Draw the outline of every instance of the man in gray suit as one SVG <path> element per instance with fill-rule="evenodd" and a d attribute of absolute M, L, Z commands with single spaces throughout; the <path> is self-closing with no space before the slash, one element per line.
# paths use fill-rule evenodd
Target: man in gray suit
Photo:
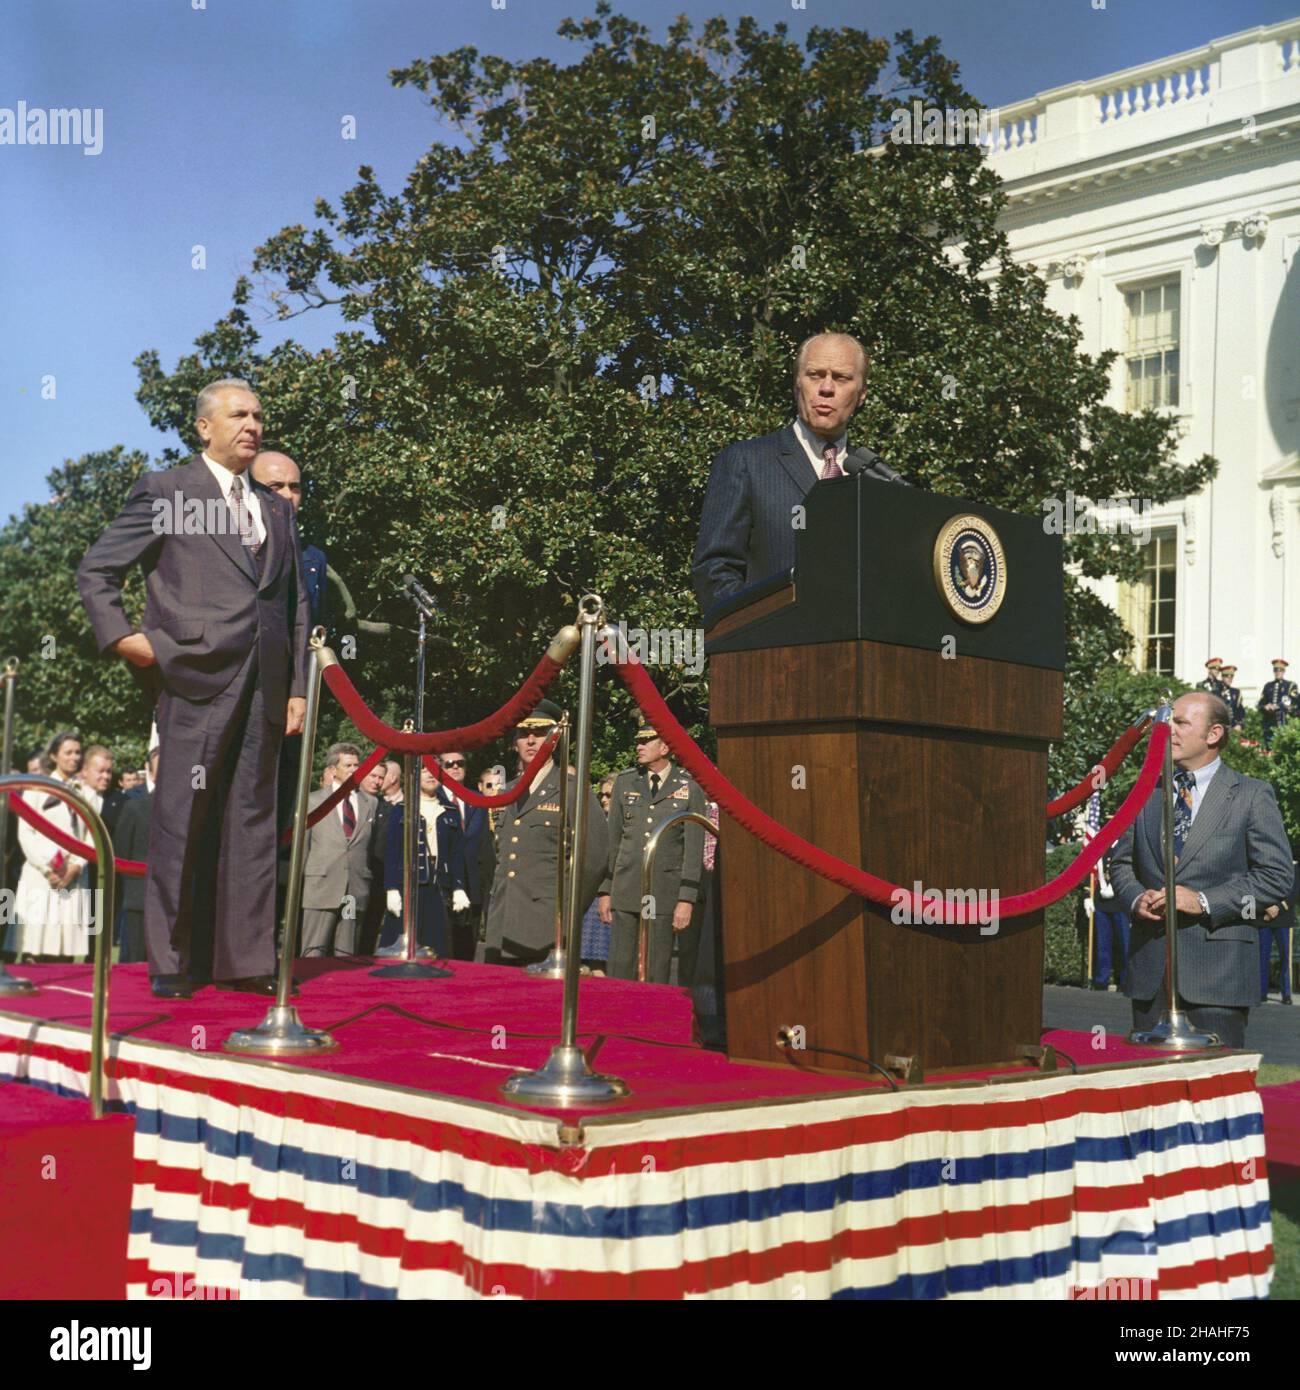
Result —
<path fill-rule="evenodd" d="M 204 452 L 176 468 L 141 476 L 118 516 L 82 560 L 76 579 L 99 647 L 123 657 L 156 700 L 161 752 L 150 833 L 144 921 L 154 993 L 183 999 L 206 972 L 200 948 L 210 926 L 214 982 L 225 988 L 275 993 L 276 762 L 282 737 L 301 731 L 305 707 L 308 613 L 296 527 L 290 505 L 247 475 L 263 436 L 261 403 L 245 382 L 226 378 L 202 389 L 196 403 L 196 427 Z M 138 631 L 126 614 L 122 598 L 123 581 L 137 563 L 145 573 L 146 599 Z"/>
<path fill-rule="evenodd" d="M 797 417 L 792 424 L 768 435 L 727 446 L 713 464 L 703 506 L 691 574 L 702 612 L 754 582 L 791 568 L 795 564 L 796 512 L 814 483 L 856 471 L 883 481 L 902 481 L 896 473 L 869 451 L 849 450 L 846 437 L 850 421 L 866 397 L 867 355 L 857 338 L 841 333 L 818 333 L 799 346 L 794 369 L 794 393 Z"/>
<path fill-rule="evenodd" d="M 303 886 L 302 955 L 351 955 L 357 952 L 359 926 L 367 909 L 372 883 L 369 851 L 376 810 L 376 799 L 358 788 L 345 797 L 338 806 L 308 830 Z M 336 743 L 328 749 L 325 766 L 333 769 L 335 787 L 348 780 L 361 761 L 360 749 L 349 743 Z M 333 791 L 332 787 L 311 792 L 308 807 L 313 810 Z"/>
<path fill-rule="evenodd" d="M 1286 898 L 1292 887 L 1292 861 L 1282 818 L 1270 785 L 1242 775 L 1222 763 L 1220 753 L 1229 736 L 1231 713 L 1219 696 L 1198 690 L 1178 697 L 1173 706 L 1172 743 L 1175 766 L 1175 851 L 1178 924 L 1178 999 L 1194 1028 L 1217 1034 L 1227 1047 L 1244 1047 L 1249 1008 L 1260 1000 L 1258 929 L 1268 908 Z M 1154 1027 L 1166 1005 L 1164 858 L 1161 843 L 1163 789 L 1158 787 L 1113 852 L 1112 875 L 1116 902 L 1131 910 L 1128 986 L 1134 1030 Z"/>

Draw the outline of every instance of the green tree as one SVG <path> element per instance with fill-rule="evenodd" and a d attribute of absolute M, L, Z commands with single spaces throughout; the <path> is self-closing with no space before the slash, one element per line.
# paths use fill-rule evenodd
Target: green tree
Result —
<path fill-rule="evenodd" d="M 21 663 L 16 691 L 14 745 L 16 758 L 64 728 L 78 730 L 85 742 L 100 741 L 115 750 L 120 765 L 142 766 L 150 719 L 149 706 L 122 662 L 106 663 L 98 654 L 75 583 L 75 571 L 86 549 L 118 512 L 137 477 L 148 468 L 147 455 L 117 447 L 66 462 L 48 475 L 49 501 L 27 505 L 0 530 L 0 590 L 5 596 L 0 619 L 0 654 L 18 656 Z M 137 570 L 128 578 L 124 591 L 128 612 L 137 617 L 145 599 L 143 577 Z"/>
<path fill-rule="evenodd" d="M 871 351 L 870 392 L 856 431 L 920 485 L 1033 514 L 1068 494 L 1160 500 L 1198 491 L 1214 470 L 1212 460 L 1176 465 L 1171 421 L 1113 411 L 1104 404 L 1113 356 L 1082 354 L 1078 326 L 1047 309 L 1043 280 L 1011 259 L 996 220 L 1004 202 L 997 178 L 975 147 L 893 143 L 891 118 L 901 103 L 977 107 L 935 39 L 815 27 L 800 48 L 780 25 L 675 22 L 661 41 L 602 2 L 594 18 L 562 25 L 577 61 L 509 61 L 468 48 L 413 62 L 390 75 L 426 98 L 440 131 L 399 191 L 384 191 L 368 167 L 337 203 L 318 201 L 315 227 L 284 227 L 260 247 L 254 270 L 283 318 L 334 303 L 351 326 L 318 354 L 290 343 L 263 354 L 253 319 L 254 284 L 240 281 L 232 310 L 169 372 L 151 351 L 140 356 L 140 399 L 157 425 L 187 433 L 194 391 L 218 372 L 248 375 L 263 391 L 272 441 L 306 463 L 312 480 L 302 524 L 352 586 L 362 614 L 403 622 L 399 576 L 413 569 L 436 591 L 444 609 L 430 682 L 430 721 L 439 725 L 479 715 L 509 693 L 586 589 L 603 592 L 613 616 L 645 629 L 697 625 L 689 558 L 709 463 L 723 443 L 772 429 L 792 416 L 789 374 L 794 345 L 820 328 L 854 330 Z M 1072 683 L 1123 656 L 1128 641 L 1113 613 L 1080 588 L 1075 575 L 1133 577 L 1138 555 L 1123 536 L 1069 536 L 1067 602 Z M 409 644 L 367 636 L 351 669 L 372 703 L 392 716 L 409 706 Z M 597 766 L 627 762 L 632 710 L 609 682 Z M 679 669 L 654 673 L 698 733 L 706 683 Z"/>

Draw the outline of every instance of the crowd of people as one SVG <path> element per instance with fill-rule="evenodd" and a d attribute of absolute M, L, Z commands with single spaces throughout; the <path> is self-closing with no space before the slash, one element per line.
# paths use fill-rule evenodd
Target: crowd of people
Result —
<path fill-rule="evenodd" d="M 1288 661 L 1280 657 L 1272 660 L 1272 679 L 1263 684 L 1257 706 L 1262 716 L 1265 747 L 1270 749 L 1276 733 L 1300 712 L 1300 688 L 1287 677 Z M 1245 727 L 1246 707 L 1240 688 L 1234 684 L 1238 667 L 1216 656 L 1206 660 L 1206 678 L 1198 684 L 1197 689 L 1219 696 L 1229 709 L 1232 730 L 1239 732 Z"/>
<path fill-rule="evenodd" d="M 470 806 L 421 766 L 416 868 L 416 936 L 419 952 L 433 957 L 523 965 L 544 959 L 555 941 L 560 809 L 560 771 L 552 759 L 540 768 L 528 792 L 507 806 Z M 404 953 L 404 803 L 402 762 L 381 759 L 307 833 L 298 942 L 300 955 L 398 957 Z M 589 793 L 581 956 L 590 970 L 635 979 L 642 914 L 641 853 L 653 830 L 680 809 L 706 813 L 716 825 L 717 810 L 651 727 L 642 723 L 635 736 L 635 764 Z M 94 906 L 94 866 L 12 815 L 10 869 L 17 882 L 16 908 L 4 944 L 9 959 L 26 962 L 73 960 L 90 954 Z M 710 988 L 717 936 L 712 923 L 714 845 L 694 823 L 670 828 L 656 857 L 649 925 L 649 981 Z M 151 750 L 146 768 L 115 771 L 113 751 L 63 730 L 28 761 L 28 769 L 64 781 L 100 811 L 112 837 L 116 858 L 147 862 L 158 745 Z M 142 877 L 123 875 L 114 934 L 122 964 L 146 960 Z M 330 745 L 319 782 L 307 801 L 312 812 L 367 760 L 366 751 L 351 742 Z M 563 713 L 546 700 L 513 732 L 513 750 L 520 772 L 534 760 Z M 89 840 L 84 821 L 61 799 L 37 795 L 30 804 L 75 839 Z M 483 765 L 471 783 L 486 797 L 514 788 L 499 764 Z M 471 771 L 467 753 L 452 750 L 437 758 L 444 782 L 465 784 Z M 577 774 L 571 767 L 568 778 L 570 844 Z M 282 827 L 293 817 L 282 781 L 279 818 Z M 281 906 L 288 852 L 281 850 Z M 711 969 L 700 971 L 702 937 Z"/>

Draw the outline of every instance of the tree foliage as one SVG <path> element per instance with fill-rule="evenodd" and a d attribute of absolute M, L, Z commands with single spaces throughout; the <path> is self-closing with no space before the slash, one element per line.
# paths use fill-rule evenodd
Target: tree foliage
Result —
<path fill-rule="evenodd" d="M 310 482 L 301 525 L 349 582 L 363 616 L 409 623 L 399 577 L 415 570 L 442 604 L 429 681 L 429 723 L 460 723 L 499 705 L 588 589 L 604 594 L 611 617 L 644 629 L 696 628 L 689 564 L 708 467 L 724 443 L 769 431 L 793 417 L 789 374 L 797 342 L 830 327 L 855 332 L 870 351 L 869 394 L 854 430 L 918 485 L 1041 516 L 1044 498 L 1137 496 L 1154 502 L 1201 489 L 1214 463 L 1175 464 L 1173 425 L 1155 414 L 1127 415 L 1105 405 L 1114 354 L 1084 355 L 1077 324 L 1048 310 L 1043 280 L 1011 259 L 996 220 L 1004 202 L 997 177 L 976 147 L 893 143 L 887 136 L 898 104 L 977 108 L 936 39 L 814 27 L 800 46 L 780 24 L 676 21 L 661 39 L 601 2 L 594 18 L 562 24 L 575 61 L 508 60 L 466 48 L 410 62 L 389 75 L 429 103 L 432 141 L 400 189 L 385 190 L 367 166 L 339 200 L 316 202 L 314 226 L 285 226 L 258 248 L 253 279 L 238 282 L 231 311 L 168 371 L 154 351 L 139 356 L 140 400 L 153 422 L 190 440 L 193 394 L 216 374 L 247 375 L 262 392 L 271 442 L 303 462 Z M 1068 538 L 1070 679 L 1076 685 L 1124 654 L 1128 640 L 1115 616 L 1073 577 L 1136 574 L 1137 552 L 1124 536 Z M 409 709 L 410 639 L 365 636 L 350 669 L 371 703 L 394 719 Z M 350 326 L 320 353 L 289 343 L 263 352 L 255 321 L 260 297 L 285 319 L 334 303 Z M 617 682 L 603 681 L 597 766 L 628 762 L 633 711 Z M 705 718 L 707 679 L 664 667 L 653 674 L 698 734 Z"/>

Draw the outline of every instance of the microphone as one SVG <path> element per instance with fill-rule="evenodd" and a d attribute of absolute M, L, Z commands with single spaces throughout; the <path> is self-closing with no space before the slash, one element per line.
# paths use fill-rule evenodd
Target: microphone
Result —
<path fill-rule="evenodd" d="M 846 475 L 866 474 L 881 481 L 906 483 L 899 473 L 883 461 L 879 455 L 866 446 L 857 446 L 846 454 L 844 469 Z"/>
<path fill-rule="evenodd" d="M 412 573 L 408 573 L 403 576 L 403 585 L 408 594 L 418 606 L 422 608 L 429 617 L 437 613 L 437 605 L 433 598 Z"/>

